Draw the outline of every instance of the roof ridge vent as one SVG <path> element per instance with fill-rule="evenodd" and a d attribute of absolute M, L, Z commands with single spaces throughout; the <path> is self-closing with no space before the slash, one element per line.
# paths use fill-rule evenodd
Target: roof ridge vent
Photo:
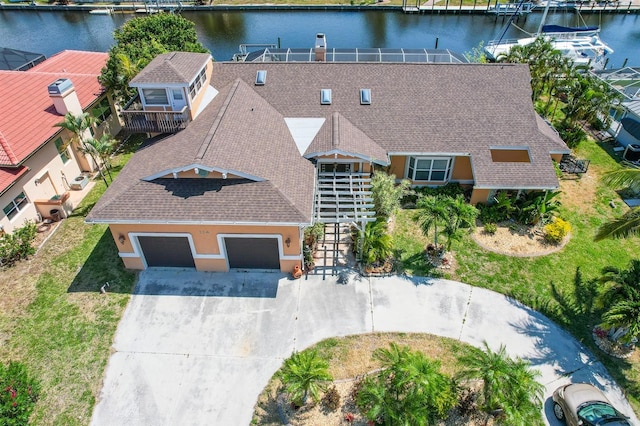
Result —
<path fill-rule="evenodd" d="M 339 113 L 335 112 L 334 112 L 332 116 L 332 139 L 333 145 L 334 147 L 338 147 L 340 143 L 340 130 L 339 121 L 340 117 Z"/>

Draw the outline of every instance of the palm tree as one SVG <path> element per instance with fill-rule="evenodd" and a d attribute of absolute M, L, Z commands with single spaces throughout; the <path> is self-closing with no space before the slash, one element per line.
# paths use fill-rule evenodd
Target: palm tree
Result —
<path fill-rule="evenodd" d="M 92 138 L 89 133 L 89 129 L 95 124 L 96 118 L 86 112 L 76 116 L 69 111 L 65 116 L 62 122 L 55 124 L 56 127 L 60 127 L 67 130 L 73 134 L 80 146 L 80 151 L 89 155 L 90 156 L 105 184 L 108 187 L 107 181 L 101 169 L 95 152 L 87 142 Z"/>
<path fill-rule="evenodd" d="M 453 241 L 459 241 L 464 234 L 463 228 L 467 229 L 471 227 L 475 224 L 475 220 L 479 213 L 477 208 L 467 203 L 462 195 L 459 195 L 455 198 L 447 197 L 443 199 L 445 209 L 447 212 L 447 220 L 442 232 L 447 238 L 446 250 L 450 252 Z"/>
<path fill-rule="evenodd" d="M 594 239 L 596 242 L 607 238 L 624 238 L 640 234 L 640 207 L 634 207 L 621 217 L 601 225 L 598 229 Z M 605 174 L 601 181 L 615 189 L 620 188 L 628 188 L 636 192 L 640 191 L 640 168 L 630 165 L 628 167 Z"/>
<path fill-rule="evenodd" d="M 308 350 L 301 352 L 295 352 L 290 358 L 285 361 L 283 366 L 278 374 L 287 392 L 290 396 L 293 403 L 297 406 L 301 406 L 305 404 L 309 394 L 316 403 L 319 399 L 319 393 L 326 388 L 326 383 L 334 380 L 328 371 L 328 363 L 318 355 L 317 351 L 313 350 Z"/>
<path fill-rule="evenodd" d="M 432 227 L 434 230 L 434 245 L 438 248 L 438 225 L 443 223 L 443 222 L 447 217 L 447 213 L 441 197 L 435 196 L 424 196 L 418 200 L 417 206 L 420 210 L 418 219 L 420 227 L 424 235 L 427 237 Z"/>
<path fill-rule="evenodd" d="M 628 269 L 621 269 L 613 267 L 607 267 L 603 269 L 603 274 L 600 281 L 604 286 L 601 290 L 598 300 L 599 305 L 607 310 L 602 314 L 603 328 L 608 329 L 610 338 L 615 341 L 620 340 L 628 342 L 640 335 L 640 260 L 635 259 L 630 262 Z"/>
<path fill-rule="evenodd" d="M 386 221 L 383 219 L 379 219 L 374 222 L 368 223 L 365 228 L 363 234 L 361 253 L 362 260 L 366 265 L 370 265 L 378 261 L 383 261 L 392 256 L 393 241 L 389 233 L 388 235 Z"/>
<path fill-rule="evenodd" d="M 483 383 L 481 402 L 483 409 L 487 412 L 502 412 L 505 417 L 507 424 L 528 424 L 524 419 L 538 419 L 545 387 L 536 380 L 540 372 L 530 370 L 528 362 L 519 359 L 513 360 L 506 353 L 506 349 L 503 344 L 497 352 L 492 351 L 485 340 L 483 351 L 476 350 L 461 357 L 460 362 L 467 367 L 459 376 L 464 379 L 480 379 Z"/>
<path fill-rule="evenodd" d="M 110 181 L 113 181 L 113 179 L 110 171 L 111 167 L 110 158 L 116 141 L 109 133 L 104 133 L 99 139 L 89 138 L 85 143 L 87 149 L 96 154 L 100 159 L 106 170 L 109 175 Z"/>
<path fill-rule="evenodd" d="M 357 404 L 369 420 L 386 425 L 414 425 L 419 426 L 435 424 L 437 420 L 443 418 L 456 402 L 453 380 L 441 373 L 439 361 L 429 359 L 422 353 L 417 351 L 411 352 L 407 346 L 401 347 L 392 342 L 389 349 L 380 348 L 375 351 L 373 357 L 382 363 L 383 369 L 376 374 L 365 379 L 356 399 Z"/>

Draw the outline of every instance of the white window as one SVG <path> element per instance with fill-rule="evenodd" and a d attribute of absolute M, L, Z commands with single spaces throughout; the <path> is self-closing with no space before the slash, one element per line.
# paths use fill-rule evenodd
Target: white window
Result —
<path fill-rule="evenodd" d="M 194 81 L 189 87 L 189 93 L 190 99 L 194 99 L 196 96 L 200 91 L 205 84 L 206 80 L 206 67 L 201 70 L 201 71 Z"/>
<path fill-rule="evenodd" d="M 415 181 L 444 182 L 448 180 L 452 163 L 451 158 L 439 157 L 409 157 L 408 174 L 408 178 Z"/>
<path fill-rule="evenodd" d="M 184 100 L 183 93 L 181 89 L 175 89 L 173 90 L 172 91 L 173 99 L 177 101 L 179 100 L 180 101 Z"/>
<path fill-rule="evenodd" d="M 165 89 L 143 89 L 143 94 L 146 105 L 169 105 L 167 94 Z"/>
<path fill-rule="evenodd" d="M 17 216 L 19 212 L 25 209 L 29 202 L 23 191 L 18 196 L 13 199 L 10 203 L 3 208 L 3 211 L 6 216 L 10 220 Z"/>

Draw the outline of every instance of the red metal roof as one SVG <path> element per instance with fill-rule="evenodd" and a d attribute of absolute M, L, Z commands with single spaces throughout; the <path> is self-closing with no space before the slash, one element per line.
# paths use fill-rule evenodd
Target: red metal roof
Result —
<path fill-rule="evenodd" d="M 47 90 L 48 85 L 60 78 L 67 78 L 72 81 L 82 107 L 86 109 L 103 91 L 97 79 L 108 58 L 108 53 L 73 51 L 68 50 L 59 53 L 27 71 L 0 71 L 0 166 L 17 166 L 60 130 L 55 124 L 62 121 L 63 117 L 57 113 Z M 2 169 L 0 179 L 0 192 L 4 191 L 19 175 L 12 174 L 10 169 Z M 15 176 L 12 181 L 9 176 Z"/>

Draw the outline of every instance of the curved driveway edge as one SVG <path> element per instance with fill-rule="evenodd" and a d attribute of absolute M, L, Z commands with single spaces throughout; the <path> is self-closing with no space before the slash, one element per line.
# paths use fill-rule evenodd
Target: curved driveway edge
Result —
<path fill-rule="evenodd" d="M 207 273 L 175 269 L 150 269 L 141 273 L 133 296 L 118 327 L 102 390 L 92 417 L 91 425 L 205 425 L 249 425 L 258 395 L 270 378 L 294 350 L 301 350 L 327 337 L 374 332 L 421 332 L 454 338 L 479 347 L 485 339 L 494 350 L 504 343 L 509 354 L 529 360 L 542 374 L 541 382 L 546 386 L 545 418 L 550 425 L 561 424 L 553 417 L 549 397 L 555 388 L 570 381 L 589 382 L 603 389 L 613 404 L 640 425 L 630 406 L 601 363 L 570 335 L 544 316 L 499 293 L 448 280 L 395 277 L 366 279 L 353 276 L 348 284 L 337 284 L 335 277 L 325 280 L 312 276 L 294 281 L 275 273 Z"/>

